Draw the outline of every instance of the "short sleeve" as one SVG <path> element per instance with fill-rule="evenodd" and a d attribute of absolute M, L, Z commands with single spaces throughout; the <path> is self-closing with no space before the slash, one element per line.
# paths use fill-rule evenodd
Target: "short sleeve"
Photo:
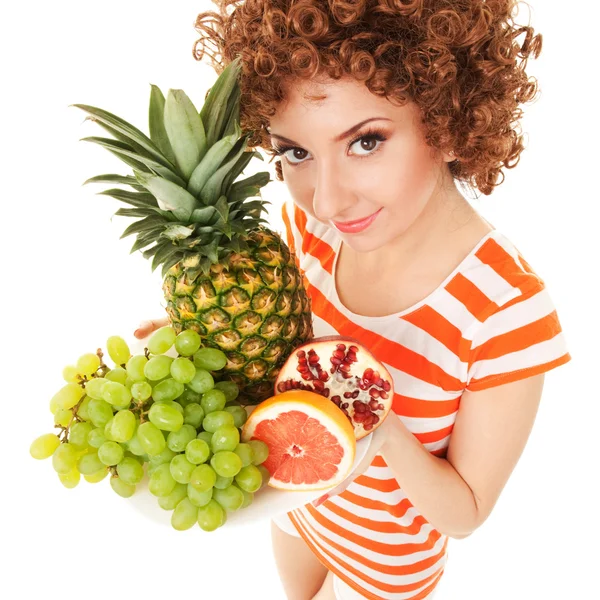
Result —
<path fill-rule="evenodd" d="M 501 306 L 475 329 L 470 350 L 466 390 L 479 391 L 546 372 L 568 362 L 571 358 L 557 312 L 543 281 L 539 280 L 537 284 L 527 292 L 513 299 Z"/>

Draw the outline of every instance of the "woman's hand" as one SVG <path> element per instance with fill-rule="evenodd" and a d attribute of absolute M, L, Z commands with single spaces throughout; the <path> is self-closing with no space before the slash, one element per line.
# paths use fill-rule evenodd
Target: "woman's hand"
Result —
<path fill-rule="evenodd" d="M 134 336 L 139 339 L 142 339 L 150 335 L 153 331 L 169 324 L 169 320 L 168 317 L 164 317 L 164 318 L 142 321 L 139 326 L 137 330 L 134 332 Z"/>

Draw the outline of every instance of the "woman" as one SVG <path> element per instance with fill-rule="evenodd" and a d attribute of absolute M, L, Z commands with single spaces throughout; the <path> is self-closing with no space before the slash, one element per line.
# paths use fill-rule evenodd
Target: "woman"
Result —
<path fill-rule="evenodd" d="M 520 105 L 533 99 L 538 87 L 524 72 L 528 56 L 541 52 L 541 36 L 513 23 L 514 0 L 412 0 L 298 0 L 222 0 L 220 14 L 202 13 L 195 22 L 203 43 L 211 42 L 223 59 L 212 63 L 218 72 L 238 54 L 242 55 L 242 128 L 255 132 L 251 143 L 282 159 L 276 163 L 278 178 L 287 182 L 292 201 L 282 207 L 288 240 L 305 275 L 312 302 L 315 336 L 333 333 L 358 338 L 391 370 L 396 392 L 383 446 L 364 471 L 323 501 L 276 517 L 272 526 L 273 549 L 284 588 L 290 600 L 401 600 L 431 599 L 446 565 L 448 538 L 466 538 L 487 519 L 527 442 L 541 397 L 545 372 L 570 360 L 556 311 L 544 284 L 514 245 L 473 209 L 456 187 L 460 182 L 488 196 L 504 177 L 502 169 L 516 166 L 524 145 L 517 133 Z M 167 320 L 144 323 L 135 336 L 144 337 Z"/>

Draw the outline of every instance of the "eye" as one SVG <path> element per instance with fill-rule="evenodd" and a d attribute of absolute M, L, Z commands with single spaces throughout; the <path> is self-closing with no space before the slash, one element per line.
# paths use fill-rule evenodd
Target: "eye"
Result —
<path fill-rule="evenodd" d="M 347 150 L 359 142 L 366 142 L 367 149 L 362 144 L 357 146 L 366 152 L 364 154 L 356 153 L 357 158 L 365 158 L 373 155 L 379 150 L 382 144 L 387 139 L 380 131 L 368 131 L 352 141 L 347 145 Z M 303 163 L 308 152 L 302 148 L 289 146 L 274 146 L 275 155 L 280 156 L 292 151 L 292 156 L 300 160 L 295 160 L 289 156 L 285 156 L 287 162 L 292 166 L 296 166 Z M 373 141 L 378 142 L 373 148 Z M 299 157 L 298 154 L 305 155 Z"/>

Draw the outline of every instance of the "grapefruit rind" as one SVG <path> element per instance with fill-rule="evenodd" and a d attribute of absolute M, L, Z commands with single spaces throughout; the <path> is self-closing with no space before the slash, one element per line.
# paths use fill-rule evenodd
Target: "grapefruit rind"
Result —
<path fill-rule="evenodd" d="M 284 490 L 306 491 L 327 489 L 337 485 L 347 477 L 352 468 L 356 452 L 356 441 L 353 429 L 340 409 L 328 400 L 317 394 L 301 391 L 290 391 L 263 402 L 251 413 L 242 430 L 242 442 L 260 438 L 253 438 L 257 425 L 266 420 L 273 420 L 282 414 L 294 411 L 300 411 L 310 418 L 314 418 L 334 436 L 344 451 L 341 461 L 337 465 L 337 473 L 333 478 L 312 483 L 295 483 L 281 480 L 277 478 L 277 471 L 272 473 L 268 485 L 274 488 Z M 289 460 L 296 460 L 291 455 Z M 284 399 L 284 395 L 292 398 Z M 339 410 L 340 417 L 336 416 Z M 313 402 L 318 406 L 313 406 Z"/>

